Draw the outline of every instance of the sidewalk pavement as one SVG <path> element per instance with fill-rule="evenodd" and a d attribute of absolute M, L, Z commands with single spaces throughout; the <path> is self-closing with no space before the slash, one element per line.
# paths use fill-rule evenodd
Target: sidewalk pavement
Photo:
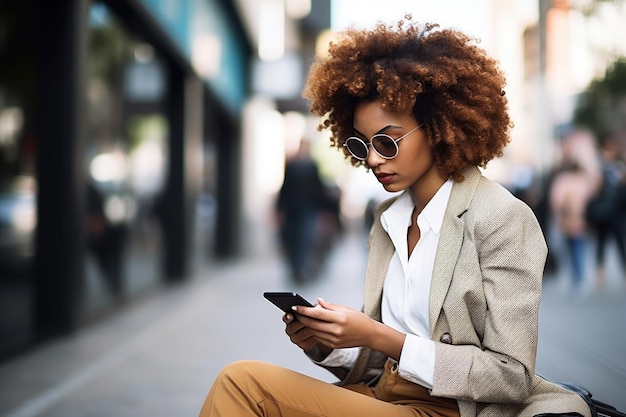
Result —
<path fill-rule="evenodd" d="M 626 282 L 624 272 L 618 272 L 616 259 L 612 259 L 613 267 L 607 275 L 607 281 L 602 288 L 596 288 L 594 282 L 587 282 L 585 293 L 581 295 L 572 294 L 570 287 L 571 281 L 564 271 L 553 277 L 548 277 L 544 285 L 540 317 L 540 330 L 536 369 L 537 373 L 550 380 L 575 383 L 588 389 L 595 398 L 615 406 L 622 412 L 626 412 Z"/>
<path fill-rule="evenodd" d="M 333 252 L 321 280 L 295 287 L 288 279 L 279 255 L 273 252 L 261 257 L 205 267 L 189 282 L 163 291 L 125 307 L 119 312 L 68 337 L 52 341 L 0 366 L 0 416 L 9 417 L 127 417 L 196 416 L 213 379 L 224 365 L 238 359 L 256 359 L 272 362 L 327 381 L 334 381 L 330 374 L 310 363 L 285 335 L 280 311 L 261 297 L 264 291 L 294 290 L 313 301 L 319 295 L 332 302 L 360 308 L 366 250 L 365 235 L 354 232 L 346 235 Z M 568 296 L 566 280 L 556 275 L 546 282 L 542 307 L 537 372 L 547 378 L 584 385 L 599 399 L 626 411 L 626 357 L 624 323 L 626 316 L 626 292 L 623 280 L 610 279 L 604 291 L 593 292 L 575 302 Z"/>

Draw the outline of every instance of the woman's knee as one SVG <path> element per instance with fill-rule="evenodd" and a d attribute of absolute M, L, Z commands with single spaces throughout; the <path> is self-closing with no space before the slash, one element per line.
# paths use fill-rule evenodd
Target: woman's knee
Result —
<path fill-rule="evenodd" d="M 252 360 L 242 360 L 233 362 L 223 368 L 217 377 L 215 383 L 218 384 L 224 384 L 242 386 L 263 385 L 266 376 L 276 374 L 271 370 L 277 368 L 277 366 L 260 361 Z"/>
<path fill-rule="evenodd" d="M 223 368 L 217 378 L 218 379 L 238 380 L 262 373 L 264 368 L 269 365 L 259 361 L 251 360 L 242 360 L 230 363 Z"/>

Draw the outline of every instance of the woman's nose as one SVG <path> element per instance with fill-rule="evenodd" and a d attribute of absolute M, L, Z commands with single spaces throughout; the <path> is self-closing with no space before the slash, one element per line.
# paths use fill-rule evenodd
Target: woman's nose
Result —
<path fill-rule="evenodd" d="M 380 156 L 370 145 L 370 147 L 366 161 L 367 164 L 370 168 L 378 166 L 382 164 L 386 161 L 386 159 Z"/>

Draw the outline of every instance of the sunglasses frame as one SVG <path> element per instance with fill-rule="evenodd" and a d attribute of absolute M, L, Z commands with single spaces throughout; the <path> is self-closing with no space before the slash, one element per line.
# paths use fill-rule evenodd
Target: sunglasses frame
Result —
<path fill-rule="evenodd" d="M 422 123 L 396 139 L 387 134 L 380 133 L 373 135 L 369 142 L 365 142 L 363 139 L 356 136 L 351 136 L 347 138 L 344 142 L 343 146 L 347 148 L 351 156 L 358 160 L 363 161 L 369 157 L 369 151 L 371 146 L 378 155 L 382 158 L 387 159 L 392 159 L 398 156 L 399 150 L 398 142 L 424 125 Z M 386 156 L 380 153 L 373 144 L 374 139 L 378 137 L 384 137 L 390 139 L 392 143 L 394 143 L 395 148 L 395 152 L 393 156 Z M 347 143 L 351 140 L 355 140 L 361 143 L 364 147 L 366 151 L 365 157 L 360 157 L 353 153 Z"/>

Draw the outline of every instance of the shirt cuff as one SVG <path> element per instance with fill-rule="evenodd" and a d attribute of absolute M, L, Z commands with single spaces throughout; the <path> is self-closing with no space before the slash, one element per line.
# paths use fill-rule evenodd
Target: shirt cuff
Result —
<path fill-rule="evenodd" d="M 356 347 L 349 348 L 335 349 L 324 359 L 320 362 L 313 360 L 313 362 L 319 365 L 327 367 L 348 367 L 354 364 L 358 355 L 360 348 Z"/>
<path fill-rule="evenodd" d="M 401 377 L 407 380 L 418 384 L 428 389 L 432 389 L 434 378 L 435 354 L 435 343 L 431 340 L 417 336 L 418 335 L 407 334 L 403 346 L 400 359 L 398 372 Z"/>

